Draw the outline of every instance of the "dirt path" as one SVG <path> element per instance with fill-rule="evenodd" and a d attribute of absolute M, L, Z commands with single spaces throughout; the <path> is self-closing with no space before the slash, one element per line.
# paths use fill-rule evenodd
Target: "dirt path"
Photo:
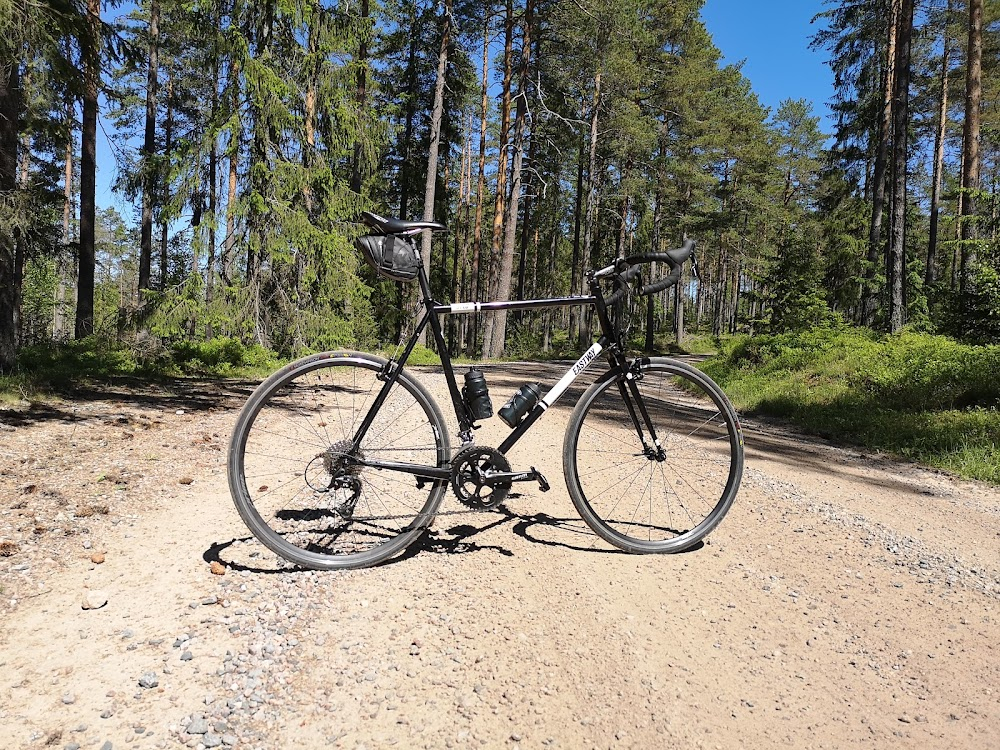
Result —
<path fill-rule="evenodd" d="M 224 461 L 229 432 L 250 385 L 182 382 L 158 388 L 125 383 L 61 404 L 0 413 L 0 546 L 0 676 L 0 747 L 167 748 L 182 746 L 255 748 L 668 747 L 749 748 L 1000 748 L 1000 493 L 994 488 L 816 442 L 756 422 L 745 424 L 748 462 L 742 491 L 727 519 L 698 550 L 667 558 L 622 555 L 601 543 L 577 517 L 560 476 L 562 435 L 575 390 L 509 455 L 515 468 L 533 464 L 548 475 L 553 491 L 522 490 L 498 513 L 469 513 L 448 497 L 432 534 L 400 559 L 374 570 L 329 574 L 285 571 L 243 528 L 227 494 Z M 495 406 L 527 379 L 555 380 L 544 365 L 488 373 Z M 507 431 L 494 418 L 476 435 L 479 443 L 496 446 Z M 429 371 L 426 379 L 445 406 L 443 378 Z M 100 609 L 81 609 L 86 595 L 109 599 Z M 212 561 L 226 565 L 224 576 L 210 573 Z"/>

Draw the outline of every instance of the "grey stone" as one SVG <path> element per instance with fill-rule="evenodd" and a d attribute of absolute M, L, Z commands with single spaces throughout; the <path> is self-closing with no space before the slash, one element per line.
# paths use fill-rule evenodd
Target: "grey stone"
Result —
<path fill-rule="evenodd" d="M 187 733 L 191 735 L 204 735 L 209 732 L 209 725 L 207 721 L 200 717 L 194 717 L 186 728 Z"/>
<path fill-rule="evenodd" d="M 158 677 L 155 672 L 147 672 L 140 677 L 138 683 L 140 687 L 148 689 L 154 688 L 159 685 Z"/>
<path fill-rule="evenodd" d="M 211 748 L 220 746 L 222 742 L 221 738 L 217 735 L 212 733 L 206 733 L 202 741 L 206 748 Z"/>

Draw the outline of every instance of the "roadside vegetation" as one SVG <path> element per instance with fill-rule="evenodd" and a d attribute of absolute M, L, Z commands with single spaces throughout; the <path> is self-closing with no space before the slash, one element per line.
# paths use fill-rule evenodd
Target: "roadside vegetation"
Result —
<path fill-rule="evenodd" d="M 27 347 L 20 352 L 16 368 L 8 375 L 0 375 L 0 405 L 45 399 L 93 381 L 107 381 L 115 378 L 134 377 L 152 381 L 185 376 L 263 378 L 283 362 L 276 354 L 258 345 L 246 345 L 235 339 L 219 338 L 199 342 L 181 341 L 166 345 L 154 338 L 145 339 L 139 338 L 127 345 L 93 336 L 77 341 Z"/>
<path fill-rule="evenodd" d="M 716 379 L 742 413 L 784 418 L 809 431 L 835 441 L 888 452 L 967 477 L 1000 483 L 1000 346 L 975 346 L 958 343 L 946 337 L 906 331 L 891 336 L 847 327 L 777 335 L 735 337 L 721 342 L 719 355 L 703 363 L 703 370 Z"/>

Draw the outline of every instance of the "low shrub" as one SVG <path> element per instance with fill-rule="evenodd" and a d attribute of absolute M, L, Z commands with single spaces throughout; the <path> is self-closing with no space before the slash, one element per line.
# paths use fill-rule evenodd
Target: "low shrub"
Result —
<path fill-rule="evenodd" d="M 720 354 L 702 365 L 742 411 L 786 418 L 815 433 L 836 440 L 888 451 L 972 477 L 1000 483 L 1000 347 L 963 345 L 948 338 L 909 331 L 890 336 L 854 329 L 829 329 L 800 334 L 738 338 L 723 342 Z"/>

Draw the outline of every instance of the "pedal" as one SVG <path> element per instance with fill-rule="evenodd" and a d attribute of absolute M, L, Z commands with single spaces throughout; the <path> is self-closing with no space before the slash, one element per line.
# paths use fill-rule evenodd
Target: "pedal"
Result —
<path fill-rule="evenodd" d="M 543 474 L 533 467 L 531 467 L 531 470 L 534 474 L 539 484 L 539 487 L 542 492 L 546 492 L 550 490 L 550 486 L 547 480 Z"/>

